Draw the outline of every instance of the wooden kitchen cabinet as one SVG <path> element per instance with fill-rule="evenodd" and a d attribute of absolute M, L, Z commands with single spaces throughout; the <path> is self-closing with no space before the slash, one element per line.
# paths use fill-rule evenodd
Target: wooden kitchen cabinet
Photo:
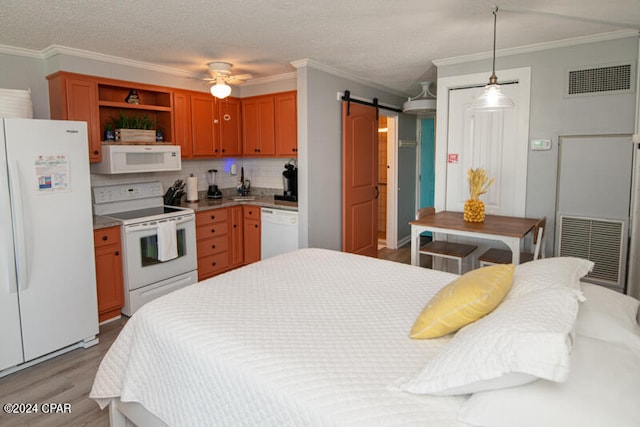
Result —
<path fill-rule="evenodd" d="M 163 142 L 170 144 L 174 141 L 173 94 L 172 89 L 157 86 L 64 72 L 58 72 L 47 76 L 49 83 L 50 113 L 52 119 L 86 121 L 88 126 L 89 152 L 91 162 L 100 162 L 102 138 L 106 125 L 121 114 L 132 116 L 146 116 L 157 123 L 157 128 L 163 132 Z M 137 94 L 139 100 L 138 104 L 126 102 L 126 98 L 134 89 Z"/>
<path fill-rule="evenodd" d="M 241 154 L 241 104 L 238 98 L 227 98 L 219 100 L 209 94 L 193 92 L 190 96 L 191 129 L 192 143 L 191 153 L 193 157 L 205 157 L 236 156 Z"/>
<path fill-rule="evenodd" d="M 242 152 L 244 156 L 253 157 L 263 156 L 272 157 L 275 155 L 275 101 L 273 95 L 265 95 L 246 98 L 242 98 L 242 115 L 243 137 Z"/>
<path fill-rule="evenodd" d="M 245 205 L 243 208 L 243 214 L 244 218 L 243 225 L 244 237 L 243 235 L 244 249 L 244 264 L 249 264 L 260 260 L 261 256 L 261 222 L 260 207 L 251 205 Z"/>
<path fill-rule="evenodd" d="M 290 91 L 278 93 L 245 98 L 242 99 L 243 128 L 243 155 L 249 157 L 297 157 L 297 91 Z"/>
<path fill-rule="evenodd" d="M 190 96 L 188 92 L 176 91 L 174 94 L 174 140 L 175 145 L 179 145 L 181 148 L 181 157 L 186 158 L 191 158 L 193 154 L 192 145 L 192 138 L 191 134 L 192 130 L 191 121 L 191 109 Z"/>
<path fill-rule="evenodd" d="M 234 206 L 229 208 L 230 230 L 230 260 L 231 268 L 235 268 L 244 264 L 244 242 L 243 240 L 244 236 L 243 227 L 244 219 L 243 206 Z"/>
<path fill-rule="evenodd" d="M 229 208 L 220 208 L 197 212 L 196 215 L 196 232 L 197 248 L 198 270 L 198 281 L 202 280 L 223 272 L 229 269 L 231 265 L 229 246 L 230 237 L 229 232 Z"/>
<path fill-rule="evenodd" d="M 120 316 L 120 311 L 124 304 L 123 271 L 121 252 L 120 230 L 120 226 L 117 226 L 94 230 L 94 242 L 97 292 L 98 306 L 98 318 L 100 322 Z"/>
<path fill-rule="evenodd" d="M 101 162 L 101 135 L 98 105 L 98 85 L 96 81 L 84 76 L 70 73 L 58 72 L 47 77 L 49 84 L 49 93 L 50 115 L 52 120 L 68 120 L 83 121 L 87 122 L 89 151 L 89 162 Z"/>
<path fill-rule="evenodd" d="M 276 156 L 289 157 L 297 157 L 297 91 L 278 93 L 274 95 L 275 110 L 275 114 L 274 118 L 275 124 Z"/>
<path fill-rule="evenodd" d="M 220 153 L 221 156 L 240 156 L 242 153 L 242 125 L 241 102 L 238 98 L 227 97 L 221 100 L 216 99 L 216 103 L 218 104 Z"/>

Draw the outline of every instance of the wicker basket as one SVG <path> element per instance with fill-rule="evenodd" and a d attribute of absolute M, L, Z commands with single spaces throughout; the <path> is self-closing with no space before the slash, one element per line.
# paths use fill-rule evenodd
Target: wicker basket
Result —
<path fill-rule="evenodd" d="M 143 144 L 156 143 L 156 130 L 127 129 L 115 129 L 115 143 L 121 143 L 134 144 L 138 143 Z"/>

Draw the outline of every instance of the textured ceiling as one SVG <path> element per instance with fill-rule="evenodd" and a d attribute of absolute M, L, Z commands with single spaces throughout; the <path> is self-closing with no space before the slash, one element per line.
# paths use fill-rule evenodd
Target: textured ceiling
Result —
<path fill-rule="evenodd" d="M 420 90 L 419 81 L 436 79 L 436 70 L 431 60 L 491 51 L 493 31 L 492 7 L 499 4 L 497 50 L 508 48 L 640 27 L 640 0 L 611 0 L 607 2 L 592 0 L 410 0 L 397 1 L 367 0 L 189 0 L 173 1 L 151 0 L 1 0 L 0 5 L 0 44 L 40 51 L 51 45 L 58 45 L 166 66 L 195 73 L 207 74 L 207 61 L 231 61 L 234 73 L 250 73 L 257 77 L 265 77 L 294 71 L 290 61 L 308 58 L 402 93 L 416 95 Z"/>

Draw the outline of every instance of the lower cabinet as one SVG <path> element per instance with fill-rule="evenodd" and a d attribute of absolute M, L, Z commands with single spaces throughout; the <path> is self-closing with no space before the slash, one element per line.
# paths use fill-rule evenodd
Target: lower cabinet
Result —
<path fill-rule="evenodd" d="M 196 231 L 198 266 L 198 280 L 202 280 L 208 278 L 225 271 L 230 268 L 229 246 L 229 212 L 228 208 L 215 209 L 208 210 L 196 213 Z"/>
<path fill-rule="evenodd" d="M 120 311 L 124 304 L 123 271 L 121 252 L 120 230 L 120 226 L 116 226 L 94 230 L 94 242 L 97 292 L 98 306 L 98 317 L 100 322 L 120 316 Z"/>
<path fill-rule="evenodd" d="M 198 265 L 198 280 L 202 280 L 260 259 L 260 207 L 244 205 L 224 208 L 218 208 L 196 212 L 196 230 Z"/>
<path fill-rule="evenodd" d="M 259 206 L 245 205 L 243 208 L 243 213 L 244 219 L 243 223 L 244 233 L 244 263 L 249 264 L 260 260 L 261 256 L 261 210 Z"/>

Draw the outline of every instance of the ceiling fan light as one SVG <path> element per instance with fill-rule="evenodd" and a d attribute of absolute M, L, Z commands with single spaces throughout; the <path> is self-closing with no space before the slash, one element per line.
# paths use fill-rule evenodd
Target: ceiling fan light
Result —
<path fill-rule="evenodd" d="M 211 94 L 215 97 L 219 99 L 223 99 L 229 96 L 230 95 L 232 90 L 230 86 L 222 82 L 222 83 L 218 82 L 210 88 Z"/>
<path fill-rule="evenodd" d="M 491 112 L 492 111 L 499 111 L 516 107 L 515 104 L 510 98 L 503 94 L 498 84 L 490 84 L 486 86 L 483 94 L 475 99 L 468 109 L 473 110 L 479 110 Z"/>

